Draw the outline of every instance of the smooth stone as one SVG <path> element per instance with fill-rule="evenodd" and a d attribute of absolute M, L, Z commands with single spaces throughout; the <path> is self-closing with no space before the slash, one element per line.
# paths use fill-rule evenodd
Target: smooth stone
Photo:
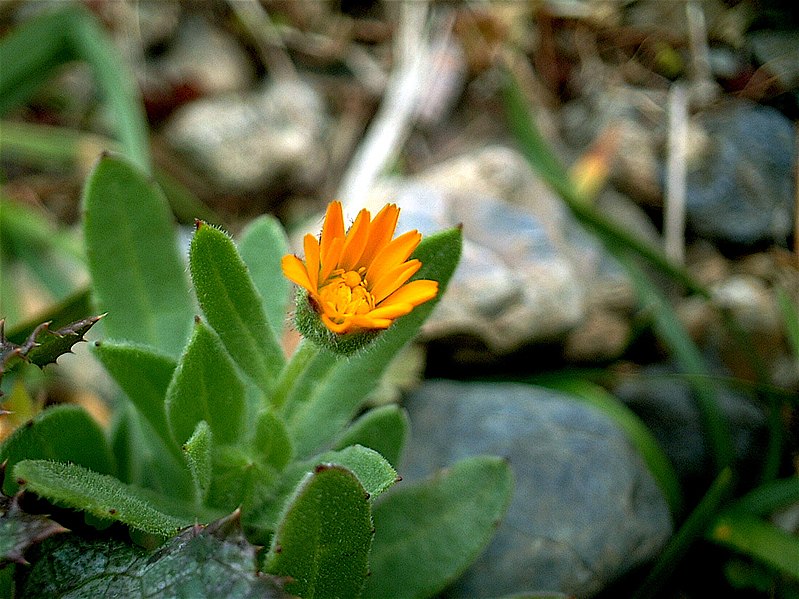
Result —
<path fill-rule="evenodd" d="M 566 592 L 581 597 L 590 597 L 622 574 L 655 556 L 673 531 L 669 510 L 661 491 L 622 431 L 607 417 L 566 394 L 526 385 L 509 383 L 466 383 L 440 380 L 425 383 L 405 402 L 411 418 L 411 438 L 400 473 L 406 480 L 417 480 L 468 456 L 487 454 L 507 457 L 515 476 L 515 491 L 509 510 L 486 551 L 455 585 L 451 595 L 476 598 L 491 597 L 533 590 Z"/>

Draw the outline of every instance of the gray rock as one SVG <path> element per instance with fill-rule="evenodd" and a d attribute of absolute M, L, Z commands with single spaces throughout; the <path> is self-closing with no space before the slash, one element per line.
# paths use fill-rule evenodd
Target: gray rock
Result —
<path fill-rule="evenodd" d="M 221 190 L 234 193 L 257 189 L 272 183 L 277 177 L 286 176 L 302 180 L 313 179 L 327 164 L 327 155 L 323 148 L 322 139 L 329 122 L 326 108 L 320 96 L 311 86 L 300 81 L 281 81 L 266 85 L 261 91 L 248 94 L 232 94 L 198 100 L 183 107 L 170 119 L 164 131 L 167 140 L 176 150 L 189 156 L 204 175 Z"/>
<path fill-rule="evenodd" d="M 654 556 L 671 534 L 672 526 L 667 504 L 641 459 L 620 429 L 602 414 L 564 394 L 521 384 L 478 384 L 439 381 L 426 383 L 408 399 L 412 436 L 400 473 L 407 479 L 417 479 L 468 456 L 484 453 L 508 457 L 515 476 L 515 493 L 508 512 L 489 547 L 452 590 L 455 596 L 490 597 L 531 590 L 561 591 L 583 597 L 591 596 L 623 573 Z"/>
<path fill-rule="evenodd" d="M 418 229 L 427 234 L 458 225 L 463 225 L 464 247 L 463 257 L 444 298 L 425 327 L 425 334 L 431 338 L 465 333 L 480 338 L 493 352 L 504 353 L 527 343 L 558 339 L 583 325 L 591 307 L 609 307 L 622 314 L 631 311 L 635 303 L 631 285 L 620 269 L 596 241 L 577 224 L 564 206 L 536 176 L 518 152 L 504 147 L 492 146 L 451 160 L 410 179 L 383 180 L 373 191 L 367 206 L 376 211 L 386 201 L 396 202 L 402 209 L 398 230 Z M 616 198 L 612 211 L 640 210 L 627 200 Z M 641 232 L 645 216 L 637 215 Z"/>
<path fill-rule="evenodd" d="M 793 124 L 777 110 L 737 99 L 698 116 L 696 122 L 704 132 L 704 143 L 695 160 L 690 162 L 687 180 L 687 216 L 689 227 L 700 236 L 717 241 L 743 246 L 748 246 L 765 241 L 785 244 L 792 230 L 794 203 L 793 191 L 794 181 L 793 170 L 796 160 Z"/>

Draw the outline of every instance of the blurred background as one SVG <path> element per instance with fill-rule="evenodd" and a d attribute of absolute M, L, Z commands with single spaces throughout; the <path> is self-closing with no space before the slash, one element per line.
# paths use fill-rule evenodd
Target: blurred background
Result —
<path fill-rule="evenodd" d="M 716 526 L 724 510 L 758 490 L 774 498 L 773 481 L 795 483 L 799 461 L 796 412 L 799 389 L 799 258 L 796 121 L 799 117 L 799 12 L 790 0 L 508 0 L 504 1 L 234 0 L 86 0 L 82 2 L 6 0 L 0 6 L 0 312 L 9 340 L 23 340 L 32 323 L 54 318 L 67 322 L 92 314 L 80 234 L 82 184 L 101 151 L 122 152 L 160 183 L 188 243 L 195 217 L 220 225 L 234 234 L 260 213 L 275 214 L 293 236 L 318 230 L 326 203 L 340 198 L 351 220 L 359 209 L 396 201 L 403 210 L 399 228 L 430 232 L 461 224 L 465 235 L 464 259 L 419 341 L 399 358 L 371 402 L 404 401 L 414 431 L 403 474 L 411 480 L 466 455 L 486 452 L 508 456 L 516 474 L 516 497 L 494 543 L 447 596 L 492 597 L 535 589 L 601 597 L 799 596 L 799 493 L 762 515 L 776 538 L 733 523 L 731 536 Z M 4 381 L 5 407 L 15 413 L 0 422 L 0 438 L 50 402 L 81 402 L 104 424 L 112 417 L 116 392 L 83 347 L 54 366 Z M 711 495 L 726 471 L 736 475 L 718 498 Z M 297 339 L 287 319 L 286 348 Z"/>

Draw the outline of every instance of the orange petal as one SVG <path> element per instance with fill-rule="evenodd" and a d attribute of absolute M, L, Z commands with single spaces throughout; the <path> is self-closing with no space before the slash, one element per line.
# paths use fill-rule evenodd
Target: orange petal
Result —
<path fill-rule="evenodd" d="M 399 208 L 394 204 L 386 204 L 378 213 L 372 221 L 369 230 L 368 240 L 361 257 L 359 265 L 363 265 L 368 267 L 379 251 L 390 242 L 395 230 L 399 214 Z"/>
<path fill-rule="evenodd" d="M 409 313 L 413 310 L 414 305 L 409 303 L 396 303 L 386 306 L 381 306 L 369 312 L 366 316 L 371 318 L 386 319 L 390 319 L 392 320 Z"/>
<path fill-rule="evenodd" d="M 402 263 L 382 273 L 372 287 L 371 292 L 374 298 L 375 304 L 380 302 L 407 282 L 410 277 L 418 271 L 422 263 L 418 260 L 410 260 L 412 261 Z"/>
<path fill-rule="evenodd" d="M 319 283 L 323 285 L 334 269 L 335 270 L 338 266 L 339 260 L 345 239 L 342 236 L 337 238 L 333 239 L 327 252 L 321 254 L 321 267 L 319 279 Z"/>
<path fill-rule="evenodd" d="M 396 238 L 381 249 L 376 256 L 370 265 L 367 265 L 366 279 L 370 281 L 380 278 L 382 273 L 405 261 L 413 252 L 416 248 L 421 240 L 421 235 L 418 231 L 414 230 L 403 234 Z"/>
<path fill-rule="evenodd" d="M 329 252 L 334 240 L 338 238 L 344 239 L 345 235 L 342 204 L 338 201 L 329 203 L 326 213 L 321 234 L 320 254 L 322 262 L 324 262 L 327 254 Z"/>
<path fill-rule="evenodd" d="M 353 224 L 347 233 L 339 262 L 340 267 L 346 271 L 353 270 L 360 259 L 367 242 L 370 229 L 370 214 L 366 209 L 362 209 L 357 216 Z"/>
<path fill-rule="evenodd" d="M 311 290 L 315 292 L 318 288 L 320 264 L 320 259 L 319 242 L 313 235 L 307 234 L 304 238 L 304 245 L 306 269 L 308 275 L 309 281 L 312 286 Z"/>
<path fill-rule="evenodd" d="M 353 317 L 352 322 L 352 328 L 369 329 L 387 329 L 392 323 L 392 319 L 388 318 L 376 318 L 371 316 L 371 311 L 369 314 Z"/>
<path fill-rule="evenodd" d="M 281 262 L 281 267 L 285 276 L 291 281 L 313 293 L 316 293 L 316 288 L 312 285 L 305 265 L 295 256 L 290 254 L 282 257 Z"/>
<path fill-rule="evenodd" d="M 380 304 L 380 308 L 389 306 L 395 304 L 404 304 L 409 303 L 415 306 L 419 305 L 434 298 L 438 292 L 439 285 L 437 281 L 420 279 L 408 283 L 400 288 L 388 297 Z"/>
<path fill-rule="evenodd" d="M 322 313 L 321 318 L 326 327 L 333 332 L 338 334 L 342 334 L 348 331 L 351 325 L 351 319 L 345 319 L 343 323 L 339 324 L 334 322 L 330 319 L 328 315 Z"/>

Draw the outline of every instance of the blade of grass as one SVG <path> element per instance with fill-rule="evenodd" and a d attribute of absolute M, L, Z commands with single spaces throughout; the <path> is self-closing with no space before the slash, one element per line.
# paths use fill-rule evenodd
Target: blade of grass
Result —
<path fill-rule="evenodd" d="M 796 360 L 799 361 L 799 311 L 789 295 L 785 290 L 781 288 L 777 290 L 777 299 L 785 325 L 787 339 Z"/>
<path fill-rule="evenodd" d="M 629 251 L 637 254 L 653 266 L 664 272 L 694 293 L 710 299 L 709 291 L 694 280 L 687 271 L 668 260 L 663 253 L 602 216 L 591 208 L 587 200 L 578 194 L 566 170 L 560 163 L 531 120 L 521 89 L 511 73 L 504 90 L 507 117 L 511 128 L 523 152 L 533 167 L 556 191 L 579 221 L 598 236 L 609 252 L 616 257 L 629 274 L 643 303 L 652 306 L 656 330 L 672 351 L 684 371 L 691 373 L 706 373 L 701 355 L 682 326 L 672 308 L 646 276 L 630 258 Z M 697 383 L 694 387 L 700 412 L 710 440 L 718 472 L 731 463 L 733 454 L 730 434 L 717 403 L 714 389 L 709 385 Z"/>
<path fill-rule="evenodd" d="M 558 160 L 532 121 L 524 96 L 514 76 L 510 72 L 503 91 L 507 118 L 511 131 L 525 156 L 537 172 L 561 197 L 578 220 L 585 226 L 605 239 L 611 239 L 617 247 L 624 247 L 637 253 L 653 266 L 665 273 L 692 292 L 706 298 L 710 297 L 708 290 L 700 284 L 684 269 L 674 264 L 660 251 L 603 216 L 591 207 L 586 199 L 582 197 L 576 192 L 566 169 Z"/>
<path fill-rule="evenodd" d="M 773 480 L 754 489 L 736 501 L 731 508 L 758 516 L 767 516 L 780 509 L 799 503 L 799 477 L 790 477 L 785 479 Z"/>
<path fill-rule="evenodd" d="M 61 12 L 50 12 L 30 21 L 4 37 L 0 46 L 0 63 L 3 67 L 0 71 L 0 114 L 5 114 L 12 108 L 26 102 L 52 74 L 54 67 L 70 59 L 67 37 L 63 25 L 63 18 Z"/>
<path fill-rule="evenodd" d="M 92 166 L 97 157 L 104 151 L 122 153 L 123 149 L 117 141 L 100 135 L 68 128 L 32 123 L 8 121 L 1 121 L 0 126 L 2 133 L 2 144 L 0 144 L 0 157 L 14 159 L 43 168 L 49 168 L 54 165 L 82 169 Z M 155 176 L 156 181 L 163 191 L 179 223 L 186 224 L 193 223 L 196 218 L 214 224 L 222 224 L 223 220 L 209 207 L 201 201 L 179 181 L 168 173 L 160 169 L 156 169 Z"/>
<path fill-rule="evenodd" d="M 705 299 L 712 299 L 711 292 L 695 280 L 688 271 L 674 264 L 658 249 L 647 244 L 592 209 L 587 198 L 577 192 L 567 173 L 546 143 L 530 117 L 522 91 L 511 68 L 504 88 L 506 112 L 509 125 L 528 161 L 562 198 L 575 216 L 587 229 L 597 235 L 609 251 L 618 256 L 625 250 L 638 255 L 655 268 L 666 274 L 691 292 Z M 784 436 L 781 415 L 782 404 L 777 394 L 765 393 L 761 399 L 768 407 L 769 439 L 761 477 L 764 481 L 773 479 L 777 474 L 781 457 Z M 720 309 L 720 314 L 723 322 L 752 368 L 759 383 L 766 386 L 769 379 L 765 365 L 749 335 L 737 322 L 728 310 Z M 700 391 L 700 400 L 709 408 L 707 399 L 713 395 L 711 391 Z M 693 357 L 686 356 L 689 364 L 697 361 Z M 681 332 L 671 337 L 687 337 Z"/>
<path fill-rule="evenodd" d="M 735 511 L 721 515 L 705 536 L 710 540 L 750 556 L 771 566 L 795 579 L 799 579 L 799 538 L 753 515 Z"/>
<path fill-rule="evenodd" d="M 707 374 L 703 358 L 699 350 L 683 326 L 669 302 L 635 263 L 623 251 L 616 251 L 615 255 L 628 273 L 639 296 L 640 302 L 650 311 L 654 327 L 659 337 L 666 345 L 683 371 L 693 374 Z M 717 472 L 731 465 L 734 457 L 732 440 L 728 425 L 719 405 L 715 388 L 704 378 L 693 379 L 693 387 L 696 404 L 701 416 L 704 429 L 708 436 Z"/>
<path fill-rule="evenodd" d="M 682 558 L 693 543 L 704 535 L 722 503 L 726 500 L 732 491 L 733 483 L 733 474 L 729 468 L 725 468 L 718 475 L 702 499 L 666 546 L 644 582 L 635 592 L 631 599 L 645 599 L 656 596 L 664 588 L 664 583 L 677 568 Z"/>
<path fill-rule="evenodd" d="M 0 114 L 6 113 L 12 108 L 29 100 L 43 83 L 56 74 L 61 65 L 76 59 L 85 61 L 91 66 L 98 85 L 110 107 L 117 136 L 125 154 L 137 165 L 147 172 L 151 171 L 148 128 L 139 92 L 132 74 L 110 38 L 87 9 L 78 4 L 70 4 L 62 8 L 46 13 L 23 24 L 0 43 L 0 108 Z"/>

